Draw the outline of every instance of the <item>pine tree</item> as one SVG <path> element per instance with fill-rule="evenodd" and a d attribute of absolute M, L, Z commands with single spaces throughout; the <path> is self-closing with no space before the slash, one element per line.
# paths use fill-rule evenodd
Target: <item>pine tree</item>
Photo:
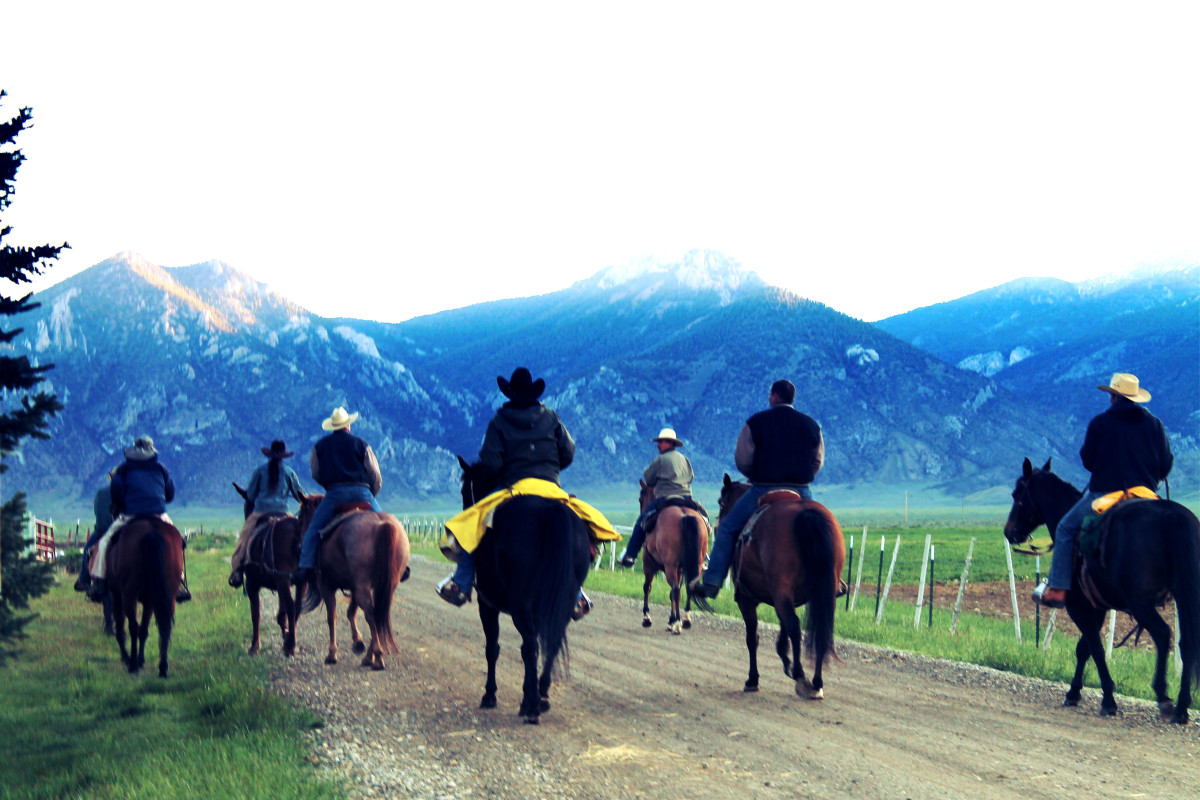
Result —
<path fill-rule="evenodd" d="M 55 395 L 42 391 L 29 395 L 53 365 L 34 365 L 27 356 L 11 356 L 10 342 L 22 332 L 21 328 L 6 331 L 0 326 L 0 474 L 7 469 L 4 459 L 24 438 L 47 439 L 49 422 L 63 407 Z M 16 651 L 5 646 L 24 636 L 23 630 L 33 616 L 16 613 L 28 607 L 28 601 L 46 592 L 51 584 L 48 568 L 23 553 L 25 547 L 24 528 L 25 506 L 23 494 L 18 494 L 0 508 L 0 665 Z M 3 241 L 13 230 L 0 219 L 0 278 L 15 288 L 41 274 L 67 245 L 14 246 Z M 19 133 L 31 124 L 32 110 L 25 106 L 10 120 L 0 123 L 0 215 L 11 205 L 17 171 L 24 159 L 22 152 L 13 146 Z M 38 304 L 30 301 L 31 292 L 15 299 L 5 287 L 0 292 L 0 317 L 7 317 L 37 308 Z M 0 104 L 7 94 L 0 89 Z"/>

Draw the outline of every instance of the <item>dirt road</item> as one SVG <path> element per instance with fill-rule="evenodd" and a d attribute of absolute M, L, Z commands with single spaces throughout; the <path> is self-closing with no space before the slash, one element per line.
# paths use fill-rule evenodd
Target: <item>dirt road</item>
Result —
<path fill-rule="evenodd" d="M 351 652 L 343 611 L 339 616 L 340 664 L 325 666 L 325 614 L 317 611 L 302 620 L 299 655 L 288 662 L 278 655 L 278 631 L 264 637 L 264 651 L 274 649 L 279 690 L 325 716 L 327 726 L 314 732 L 312 762 L 352 781 L 354 797 L 730 798 L 813 797 L 827 798 L 1158 798 L 1193 794 L 1200 783 L 1200 725 L 1174 726 L 1160 722 L 1151 704 L 1119 698 L 1124 713 L 1112 720 L 1097 717 L 1098 691 L 1088 689 L 1078 710 L 1060 707 L 1065 686 L 839 642 L 840 661 L 826 669 L 826 700 L 815 702 L 797 698 L 773 651 L 774 630 L 763 631 L 761 692 L 743 694 L 747 663 L 741 622 L 700 617 L 681 637 L 665 633 L 661 608 L 651 629 L 640 628 L 640 602 L 599 595 L 594 613 L 570 630 L 570 678 L 552 688 L 552 709 L 533 727 L 516 717 L 520 679 L 519 640 L 507 619 L 502 622 L 499 709 L 478 710 L 484 678 L 483 637 L 474 605 L 455 610 L 434 595 L 433 582 L 447 571 L 444 564 L 415 559 L 412 579 L 400 587 L 393 612 L 401 649 L 382 674 L 362 669 Z"/>

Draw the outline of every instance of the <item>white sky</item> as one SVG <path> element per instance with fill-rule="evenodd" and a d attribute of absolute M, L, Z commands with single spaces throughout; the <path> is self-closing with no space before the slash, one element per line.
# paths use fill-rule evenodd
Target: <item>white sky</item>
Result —
<path fill-rule="evenodd" d="M 17 140 L 27 157 L 3 222 L 15 227 L 8 244 L 72 243 L 37 290 L 126 249 L 167 267 L 223 259 L 318 314 L 397 320 L 484 300 L 556 291 L 611 264 L 649 253 L 673 258 L 696 246 L 722 250 L 765 278 L 859 318 L 872 320 L 1033 274 L 1081 279 L 1148 265 L 1200 264 L 1200 4 L 1005 2 L 754 3 L 288 2 L 127 3 L 39 0 L 6 6 L 0 68 L 5 120 L 22 105 L 33 106 L 36 125 Z"/>

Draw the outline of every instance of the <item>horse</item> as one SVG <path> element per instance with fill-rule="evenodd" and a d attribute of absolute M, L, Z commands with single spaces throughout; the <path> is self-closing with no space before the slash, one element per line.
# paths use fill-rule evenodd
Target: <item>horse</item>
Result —
<path fill-rule="evenodd" d="M 568 661 L 566 628 L 592 559 L 590 537 L 584 522 L 562 501 L 528 495 L 517 495 L 495 509 L 490 532 L 482 538 L 474 553 L 480 618 L 484 633 L 487 677 L 480 708 L 488 709 L 497 707 L 496 663 L 499 655 L 499 613 L 509 613 L 522 641 L 520 650 L 524 667 L 522 700 L 517 714 L 528 724 L 538 724 L 541 713 L 550 709 L 548 696 L 555 662 L 561 653 L 563 666 Z M 479 464 L 470 465 L 461 456 L 463 509 L 469 508 L 492 491 L 494 478 Z M 537 673 L 539 652 L 542 660 L 542 676 Z"/>
<path fill-rule="evenodd" d="M 106 567 L 108 592 L 111 599 L 115 633 L 119 647 L 121 660 L 130 673 L 137 673 L 145 663 L 145 645 L 148 635 L 150 618 L 153 613 L 159 634 L 159 677 L 166 678 L 168 674 L 168 652 L 173 624 L 177 592 L 182 581 L 184 541 L 182 535 L 173 525 L 154 516 L 134 517 L 125 524 L 106 553 Z M 137 619 L 137 604 L 142 603 L 142 617 L 139 627 Z M 130 647 L 127 652 L 125 624 L 127 616 Z"/>
<path fill-rule="evenodd" d="M 1066 609 L 1081 634 L 1076 650 L 1076 668 L 1063 706 L 1076 706 L 1080 702 L 1084 669 L 1089 657 L 1094 659 L 1102 688 L 1101 717 L 1117 713 L 1113 684 L 1099 630 L 1110 607 L 1128 612 L 1153 639 L 1157 657 L 1152 686 L 1162 718 L 1186 725 L 1193 687 L 1200 676 L 1200 522 L 1188 508 L 1169 500 L 1128 500 L 1105 513 L 1099 563 L 1077 558 L 1071 590 L 1067 592 Z M 1042 523 L 1053 534 L 1064 514 L 1079 500 L 1083 493 L 1051 471 L 1051 460 L 1037 470 L 1027 457 L 1012 493 L 1013 503 L 1002 532 L 1011 544 L 1023 544 Z M 1174 597 L 1179 618 L 1178 642 L 1183 664 L 1177 703 L 1173 704 L 1167 690 L 1165 673 L 1172 631 L 1156 610 L 1169 594 Z M 1099 607 L 1095 606 L 1083 589 L 1082 577 L 1085 570 L 1097 589 Z"/>
<path fill-rule="evenodd" d="M 697 510 L 679 506 L 668 506 L 658 512 L 654 529 L 647 534 L 644 547 L 643 570 L 645 576 L 642 627 L 647 628 L 652 625 L 649 609 L 649 598 L 652 584 L 657 572 L 663 572 L 670 587 L 670 599 L 671 609 L 667 627 L 668 632 L 678 635 L 691 627 L 690 614 L 692 599 L 689 591 L 683 615 L 680 609 L 681 587 L 699 575 L 708 546 L 708 525 Z M 640 481 L 639 505 L 643 514 L 654 498 L 653 489 L 644 481 Z"/>
<path fill-rule="evenodd" d="M 397 518 L 385 512 L 355 511 L 335 521 L 334 529 L 320 544 L 316 582 L 319 593 L 306 597 L 307 586 L 297 587 L 297 601 L 305 614 L 324 601 L 329 631 L 328 653 L 324 663 L 337 664 L 336 625 L 336 591 L 349 590 L 351 600 L 347 617 L 351 629 L 353 653 L 365 653 L 360 665 L 377 670 L 385 670 L 384 657 L 386 653 L 398 653 L 390 616 L 393 595 L 400 582 L 407 578 L 410 547 L 407 533 Z M 300 507 L 298 522 L 302 538 L 324 494 L 305 495 Z M 364 645 L 356 624 L 356 615 L 360 606 L 364 612 L 371 635 L 370 647 Z"/>
<path fill-rule="evenodd" d="M 834 613 L 838 579 L 845 557 L 845 544 L 840 526 L 829 510 L 818 502 L 796 498 L 770 502 L 753 527 L 752 537 L 737 545 L 732 562 L 735 599 L 746 626 L 746 643 L 751 667 L 743 691 L 758 692 L 759 676 L 757 665 L 758 629 L 757 606 L 764 603 L 773 606 L 781 623 L 776 645 L 786 675 L 794 679 L 796 695 L 815 700 L 824 698 L 822 668 L 834 651 Z M 795 608 L 808 604 L 805 627 L 815 668 L 811 682 L 805 675 L 800 656 L 801 638 L 800 623 Z M 733 481 L 725 474 L 719 502 L 722 517 L 750 487 L 747 483 Z"/>
<path fill-rule="evenodd" d="M 256 535 L 249 545 L 244 562 L 244 590 L 249 600 L 252 626 L 252 639 L 248 653 L 255 656 L 260 650 L 260 629 L 261 607 L 259 593 L 264 587 L 278 595 L 278 608 L 276 620 L 282 632 L 284 654 L 289 657 L 294 654 L 296 645 L 296 623 L 298 616 L 298 604 L 293 596 L 290 584 L 290 574 L 296 570 L 298 564 L 301 535 L 299 520 L 290 514 L 257 520 L 258 526 L 271 525 L 270 529 Z M 233 487 L 245 500 L 247 492 L 234 481 Z M 253 505 L 248 503 L 244 505 L 245 518 L 252 516 Z"/>

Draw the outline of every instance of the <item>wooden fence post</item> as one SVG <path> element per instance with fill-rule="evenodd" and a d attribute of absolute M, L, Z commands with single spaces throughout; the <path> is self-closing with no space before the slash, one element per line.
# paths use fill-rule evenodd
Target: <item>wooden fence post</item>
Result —
<path fill-rule="evenodd" d="M 1046 627 L 1046 632 L 1042 644 L 1042 649 L 1044 650 L 1049 648 L 1052 636 L 1054 632 L 1057 613 L 1058 609 L 1054 607 L 1051 611 Z"/>
<path fill-rule="evenodd" d="M 1016 641 L 1021 643 L 1021 628 L 1015 581 L 1015 574 L 1013 568 L 1012 554 L 1011 547 L 1006 539 L 1004 543 L 1006 555 L 1008 571 L 1010 582 L 1010 593 L 1013 609 Z"/>
<path fill-rule="evenodd" d="M 960 585 L 956 601 L 953 610 L 952 621 L 949 630 L 952 634 L 955 632 L 958 618 L 961 608 L 973 553 L 973 548 L 976 540 L 973 536 L 970 541 L 967 555 L 960 581 Z"/>
<path fill-rule="evenodd" d="M 857 574 L 852 598 L 849 606 L 849 610 L 854 611 L 861 584 L 863 564 L 865 557 L 867 534 L 867 526 L 863 525 L 863 530 L 861 548 L 862 552 L 860 555 L 857 570 Z"/>
<path fill-rule="evenodd" d="M 1109 611 L 1108 620 L 1108 630 L 1106 640 L 1106 660 L 1110 659 L 1114 644 L 1115 633 L 1115 629 L 1117 618 L 1117 611 L 1114 609 Z"/>
<path fill-rule="evenodd" d="M 916 609 L 914 621 L 914 627 L 919 627 L 923 608 L 925 585 L 931 541 L 931 534 L 927 534 L 925 540 L 919 582 L 918 592 L 915 605 Z"/>
<path fill-rule="evenodd" d="M 883 616 L 888 594 L 890 590 L 890 585 L 892 580 L 900 545 L 900 537 L 897 535 L 895 545 L 887 576 L 886 582 L 883 588 L 878 610 L 876 616 L 876 625 L 880 624 Z"/>

